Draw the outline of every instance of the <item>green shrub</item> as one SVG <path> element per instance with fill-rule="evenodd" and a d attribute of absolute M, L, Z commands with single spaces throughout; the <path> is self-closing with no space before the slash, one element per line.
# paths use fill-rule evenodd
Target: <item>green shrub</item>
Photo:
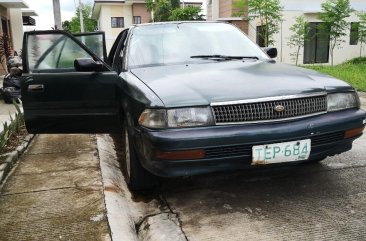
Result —
<path fill-rule="evenodd" d="M 0 152 L 2 152 L 6 145 L 10 137 L 10 129 L 6 122 L 3 125 L 3 131 L 4 132 L 0 133 Z"/>
<path fill-rule="evenodd" d="M 323 65 L 304 65 L 303 67 L 315 70 L 332 76 L 339 79 L 343 80 L 347 82 L 357 89 L 358 91 L 362 91 L 366 92 L 366 57 L 356 58 L 347 61 L 341 64 L 335 66 Z"/>
<path fill-rule="evenodd" d="M 20 134 L 19 133 L 21 128 L 24 124 L 23 114 L 22 113 L 19 105 L 14 101 L 13 103 L 16 109 L 15 117 L 13 117 L 10 113 L 10 122 L 9 126 L 6 122 L 3 125 L 3 131 L 0 135 L 0 153 L 3 151 L 7 144 L 10 138 L 14 135 Z"/>
<path fill-rule="evenodd" d="M 366 64 L 366 57 L 360 57 L 356 58 L 349 60 L 345 62 L 343 63 L 345 64 Z"/>

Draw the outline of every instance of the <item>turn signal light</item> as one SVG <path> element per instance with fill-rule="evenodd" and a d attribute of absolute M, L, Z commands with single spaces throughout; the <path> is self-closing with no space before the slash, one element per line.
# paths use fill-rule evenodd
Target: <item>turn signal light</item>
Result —
<path fill-rule="evenodd" d="M 360 135 L 360 133 L 361 135 L 365 127 L 364 125 L 363 127 L 352 129 L 346 131 L 344 137 L 345 138 L 349 138 Z"/>
<path fill-rule="evenodd" d="M 169 152 L 161 151 L 157 151 L 156 154 L 156 158 L 160 160 L 184 160 L 201 159 L 205 157 L 205 151 L 202 149 L 197 149 L 197 150 L 177 151 L 167 151 Z"/>

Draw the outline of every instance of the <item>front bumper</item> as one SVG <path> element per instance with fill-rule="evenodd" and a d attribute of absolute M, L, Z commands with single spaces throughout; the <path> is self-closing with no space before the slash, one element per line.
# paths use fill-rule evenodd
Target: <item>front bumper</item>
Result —
<path fill-rule="evenodd" d="M 251 164 L 252 158 L 251 150 L 253 145 L 267 144 L 312 138 L 312 147 L 310 156 L 308 161 L 320 159 L 347 151 L 351 149 L 353 140 L 360 136 L 360 135 L 349 138 L 344 138 L 344 131 L 364 126 L 366 115 L 365 111 L 352 109 L 351 110 L 329 113 L 313 117 L 296 120 L 272 123 L 250 124 L 174 129 L 155 131 L 140 127 L 135 127 L 134 139 L 137 153 L 142 164 L 145 168 L 155 175 L 165 177 L 186 176 L 218 171 L 242 169 L 253 167 Z M 159 160 L 155 157 L 156 151 L 174 151 L 195 150 L 202 149 L 206 152 L 205 158 L 190 160 Z M 272 166 L 277 164 L 267 165 Z"/>

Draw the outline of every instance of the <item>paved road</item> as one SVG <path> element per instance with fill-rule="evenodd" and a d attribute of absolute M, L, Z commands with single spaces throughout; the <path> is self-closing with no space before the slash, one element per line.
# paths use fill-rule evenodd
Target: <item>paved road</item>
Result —
<path fill-rule="evenodd" d="M 243 171 L 232 173 L 216 174 L 164 182 L 162 189 L 162 194 L 171 209 L 179 215 L 183 230 L 189 240 L 333 240 L 366 240 L 366 135 L 354 142 L 354 147 L 352 151 L 327 159 L 319 164 L 309 164 L 288 168 L 280 168 L 263 171 Z M 366 104 L 366 95 L 362 95 L 364 104 Z"/>

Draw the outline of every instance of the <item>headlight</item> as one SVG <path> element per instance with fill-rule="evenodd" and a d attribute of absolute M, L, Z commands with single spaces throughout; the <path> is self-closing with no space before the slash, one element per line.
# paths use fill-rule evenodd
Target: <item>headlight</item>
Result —
<path fill-rule="evenodd" d="M 139 118 L 139 124 L 146 127 L 151 128 L 162 128 L 166 127 L 166 110 L 164 109 L 147 109 L 143 111 Z"/>
<path fill-rule="evenodd" d="M 351 92 L 347 93 L 340 93 L 328 94 L 327 97 L 327 103 L 328 107 L 327 110 L 330 111 L 335 111 L 352 108 L 356 108 L 359 107 L 359 102 L 360 104 L 359 98 L 356 92 Z"/>
<path fill-rule="evenodd" d="M 184 127 L 205 126 L 214 124 L 214 119 L 210 107 L 193 107 L 191 108 L 187 108 L 163 109 L 146 109 L 141 115 L 139 119 L 139 124 L 146 127 L 151 128 L 180 128 Z"/>
<path fill-rule="evenodd" d="M 168 115 L 168 127 L 187 127 L 198 126 L 211 125 L 214 123 L 212 114 L 211 109 L 210 107 L 198 107 L 194 108 L 186 108 L 172 109 L 168 109 L 167 113 Z"/>

